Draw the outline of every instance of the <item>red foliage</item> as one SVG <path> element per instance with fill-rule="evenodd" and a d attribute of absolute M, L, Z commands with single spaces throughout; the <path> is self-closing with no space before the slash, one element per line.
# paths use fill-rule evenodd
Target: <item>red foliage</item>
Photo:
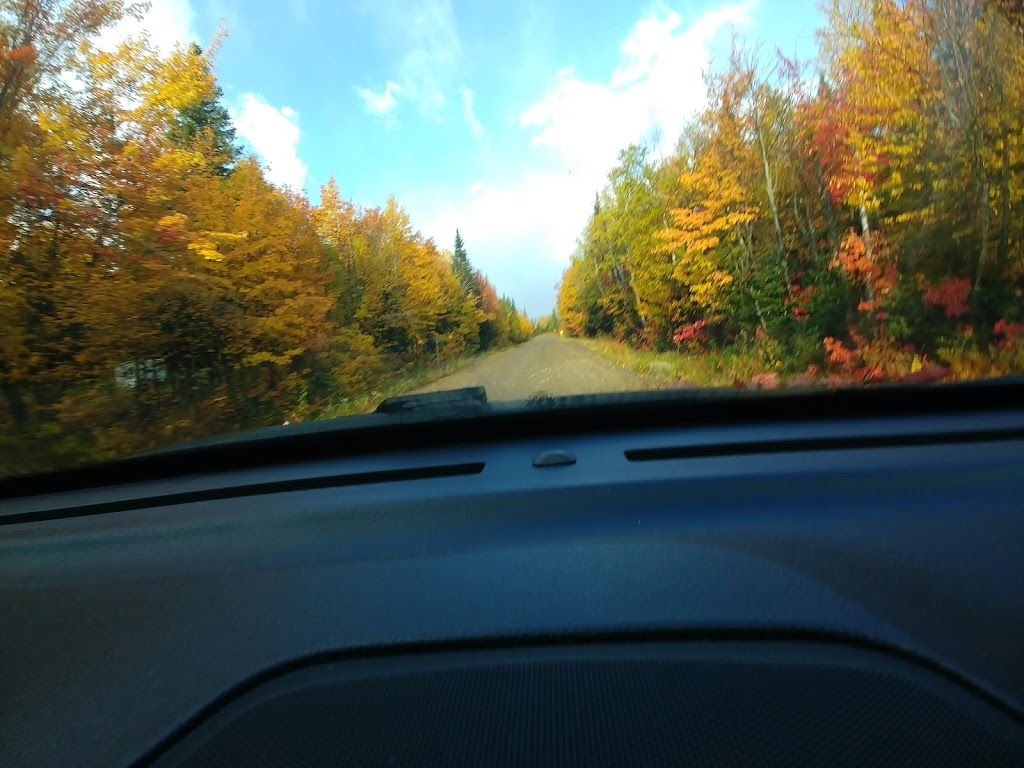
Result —
<path fill-rule="evenodd" d="M 788 306 L 792 305 L 794 318 L 799 321 L 807 320 L 810 316 L 808 307 L 810 298 L 814 295 L 816 288 L 814 285 L 806 286 L 801 285 L 799 281 L 807 276 L 805 272 L 798 272 L 792 275 L 788 294 L 784 299 L 784 305 Z"/>
<path fill-rule="evenodd" d="M 850 132 L 842 117 L 843 105 L 842 91 L 838 90 L 830 92 L 819 91 L 819 97 L 821 101 L 820 113 L 809 115 L 812 129 L 811 143 L 826 173 L 828 191 L 834 203 L 838 203 L 849 195 L 852 185 L 848 175 L 841 172 L 848 154 L 847 146 Z"/>
<path fill-rule="evenodd" d="M 997 343 L 998 349 L 1013 349 L 1021 339 L 1022 331 L 1024 331 L 1024 326 L 1008 322 L 1004 319 L 1001 319 L 995 323 L 993 330 L 995 335 L 1004 337 Z"/>
<path fill-rule="evenodd" d="M 783 53 L 781 48 L 776 47 L 775 53 L 779 63 L 778 73 L 781 78 L 795 82 L 798 82 L 801 75 L 801 66 L 798 60 L 789 58 Z"/>
<path fill-rule="evenodd" d="M 707 322 L 704 318 L 698 321 L 678 327 L 673 334 L 673 343 L 679 345 L 685 342 L 690 342 L 701 343 L 707 340 L 707 335 L 705 330 Z"/>
<path fill-rule="evenodd" d="M 833 202 L 838 204 L 851 199 L 859 184 L 875 186 L 881 171 L 891 159 L 886 151 L 878 151 L 874 162 L 865 162 L 861 157 L 851 125 L 859 125 L 861 134 L 868 127 L 886 123 L 884 110 L 862 104 L 856 104 L 856 99 L 850 99 L 847 93 L 856 91 L 858 78 L 851 72 L 846 72 L 843 86 L 831 90 L 819 88 L 818 104 L 811 108 L 807 117 L 799 113 L 796 121 L 806 123 L 811 130 L 811 145 L 822 166 L 827 182 L 827 188 Z"/>
<path fill-rule="evenodd" d="M 971 281 L 967 278 L 949 278 L 933 285 L 922 275 L 918 273 L 917 278 L 919 285 L 923 291 L 922 300 L 925 304 L 942 307 L 947 318 L 960 317 L 968 312 L 969 306 L 967 302 L 971 289 Z"/>
<path fill-rule="evenodd" d="M 496 289 L 480 271 L 475 271 L 474 275 L 481 297 L 481 308 L 487 316 L 488 320 L 493 320 L 498 316 L 500 309 L 500 304 Z"/>

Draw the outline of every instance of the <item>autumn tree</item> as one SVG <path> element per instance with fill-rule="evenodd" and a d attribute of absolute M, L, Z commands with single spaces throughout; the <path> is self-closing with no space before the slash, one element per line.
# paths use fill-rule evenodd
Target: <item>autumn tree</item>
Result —
<path fill-rule="evenodd" d="M 608 335 L 642 346 L 664 335 L 658 317 L 667 320 L 673 341 L 690 351 L 711 345 L 733 345 L 770 365 L 798 371 L 814 365 L 843 381 L 864 381 L 913 373 L 941 357 L 962 371 L 986 370 L 978 356 L 1007 361 L 1007 331 L 1023 321 L 1024 247 L 1021 222 L 1011 213 L 1023 198 L 1024 38 L 1016 5 L 975 0 L 833 0 L 825 7 L 827 26 L 820 31 L 820 70 L 779 55 L 774 68 L 752 48 L 735 44 L 725 66 L 707 72 L 707 105 L 685 128 L 674 152 L 650 165 L 636 147 L 627 148 L 610 174 L 560 283 L 558 306 L 563 329 L 573 334 Z"/>
<path fill-rule="evenodd" d="M 581 304 L 581 290 L 582 286 L 581 261 L 574 258 L 564 271 L 558 288 L 557 305 L 557 313 L 560 319 L 560 327 L 571 336 L 581 336 L 585 332 L 587 308 Z"/>
<path fill-rule="evenodd" d="M 383 209 L 358 207 L 343 199 L 333 179 L 323 188 L 319 205 L 271 183 L 256 158 L 240 156 L 213 71 L 220 35 L 205 49 L 188 45 L 161 55 L 143 37 L 100 49 L 91 38 L 126 12 L 121 3 L 79 0 L 0 2 L 0 320 L 0 474 L 100 459 L 206 434 L 330 415 L 408 369 L 434 360 L 437 351 L 448 357 L 477 351 L 485 313 L 455 274 L 450 256 L 413 228 L 407 214 L 392 198 Z M 497 300 L 492 312 L 499 345 L 524 338 L 526 322 L 508 300 Z"/>

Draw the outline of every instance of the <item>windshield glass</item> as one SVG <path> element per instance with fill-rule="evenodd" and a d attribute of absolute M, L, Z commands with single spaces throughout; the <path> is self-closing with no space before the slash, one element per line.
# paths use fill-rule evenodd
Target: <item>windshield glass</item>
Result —
<path fill-rule="evenodd" d="M 480 385 L 491 401 L 594 392 L 703 387 L 826 387 L 974 379 L 1024 371 L 1024 14 L 1019 0 L 785 0 L 630 3 L 533 2 L 500 4 L 444 0 L 359 2 L 234 0 L 0 0 L 0 476 L 95 462 L 205 436 L 368 412 L 387 396 Z"/>

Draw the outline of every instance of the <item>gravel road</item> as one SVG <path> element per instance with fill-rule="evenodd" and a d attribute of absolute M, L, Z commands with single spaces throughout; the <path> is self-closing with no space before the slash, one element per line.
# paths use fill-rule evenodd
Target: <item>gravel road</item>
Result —
<path fill-rule="evenodd" d="M 518 400 L 541 394 L 554 396 L 576 394 L 650 389 L 651 385 L 641 376 L 609 362 L 577 342 L 554 334 L 547 334 L 474 362 L 453 374 L 438 380 L 419 391 L 428 392 L 484 385 L 489 401 Z"/>

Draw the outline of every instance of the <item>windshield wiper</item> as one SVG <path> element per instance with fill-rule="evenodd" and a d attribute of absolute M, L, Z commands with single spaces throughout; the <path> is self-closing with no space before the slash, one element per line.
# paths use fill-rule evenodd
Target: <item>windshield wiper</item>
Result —
<path fill-rule="evenodd" d="M 443 418 L 447 416 L 459 416 L 484 413 L 488 411 L 486 389 L 480 386 L 466 388 L 392 397 L 384 399 L 375 410 L 375 413 L 411 415 L 433 418 Z"/>

